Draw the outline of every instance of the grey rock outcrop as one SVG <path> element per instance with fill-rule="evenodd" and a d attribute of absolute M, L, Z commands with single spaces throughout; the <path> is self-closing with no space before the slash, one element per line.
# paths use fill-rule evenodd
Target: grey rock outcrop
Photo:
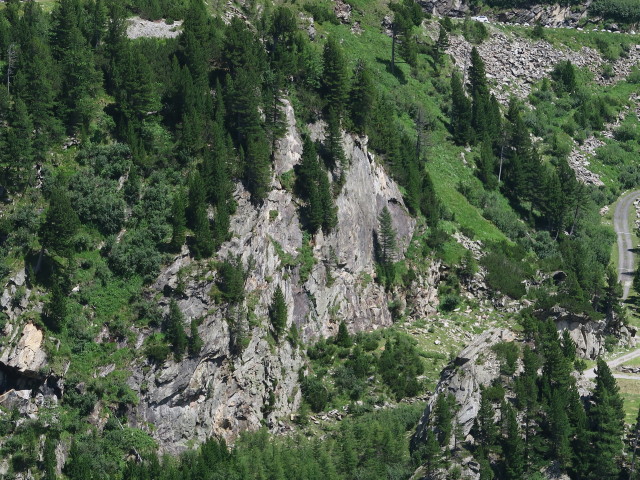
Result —
<path fill-rule="evenodd" d="M 133 17 L 128 20 L 127 32 L 127 37 L 131 39 L 144 38 L 175 38 L 179 36 L 181 32 L 182 21 L 176 21 L 169 24 L 162 20 L 156 21 L 145 20 L 139 17 Z"/>
<path fill-rule="evenodd" d="M 504 22 L 525 24 L 526 23 L 532 24 L 539 22 L 543 25 L 558 27 L 559 26 L 574 26 L 581 20 L 587 17 L 587 10 L 586 6 L 568 6 L 557 4 L 551 5 L 535 5 L 526 9 L 509 9 L 502 12 L 497 16 L 497 20 Z M 437 15 L 444 15 L 456 17 L 463 17 L 468 14 L 472 13 L 468 2 L 461 0 L 421 0 L 418 2 L 427 12 Z"/>
<path fill-rule="evenodd" d="M 392 324 L 388 305 L 390 299 L 384 289 L 373 281 L 375 274 L 373 233 L 378 229 L 378 216 L 385 205 L 391 211 L 398 238 L 399 255 L 403 254 L 413 234 L 415 223 L 405 209 L 400 190 L 368 151 L 366 138 L 343 135 L 344 149 L 349 162 L 344 185 L 336 200 L 338 224 L 330 234 L 317 233 L 306 248 L 313 252 L 313 263 L 301 264 L 300 251 L 303 246 L 303 231 L 298 218 L 299 201 L 281 186 L 276 174 L 270 192 L 263 205 L 257 207 L 251 203 L 247 192 L 239 185 L 236 191 L 237 210 L 231 220 L 231 239 L 221 247 L 218 258 L 239 257 L 247 272 L 245 285 L 246 299 L 242 305 L 231 308 L 216 304 L 214 295 L 216 275 L 206 264 L 194 262 L 185 250 L 160 275 L 149 293 L 150 299 L 161 292 L 169 296 L 173 291 L 187 323 L 194 319 L 203 319 L 198 330 L 205 346 L 199 355 L 159 367 L 143 363 L 134 368 L 128 384 L 139 394 L 140 402 L 129 415 L 130 423 L 143 427 L 153 423 L 152 433 L 166 451 L 176 452 L 216 434 L 231 442 L 240 431 L 258 428 L 264 423 L 276 431 L 283 428 L 277 420 L 296 411 L 300 398 L 297 372 L 303 364 L 301 353 L 285 339 L 275 343 L 269 336 L 268 308 L 277 285 L 282 288 L 287 302 L 289 325 L 295 324 L 300 336 L 306 341 L 335 334 L 340 320 L 345 320 L 350 331 L 371 330 Z M 301 143 L 291 105 L 285 102 L 288 129 L 275 156 L 275 172 L 279 175 L 293 169 L 300 159 Z M 233 344 L 240 325 L 249 342 L 240 354 Z M 324 124 L 318 123 L 308 128 L 320 139 L 324 134 Z M 152 331 L 140 331 L 138 348 Z M 167 309 L 169 300 L 165 295 L 158 302 Z"/>
<path fill-rule="evenodd" d="M 30 322 L 23 327 L 20 338 L 15 346 L 11 348 L 5 348 L 0 357 L 0 364 L 26 376 L 39 376 L 39 371 L 46 363 L 46 355 L 42 347 L 44 337 L 43 332 Z"/>
<path fill-rule="evenodd" d="M 456 424 L 460 426 L 460 432 L 464 440 L 469 434 L 480 407 L 480 387 L 490 385 L 500 374 L 500 365 L 491 347 L 502 342 L 510 342 L 515 340 L 515 334 L 509 330 L 501 329 L 492 329 L 484 332 L 462 351 L 456 358 L 442 373 L 434 395 L 430 398 L 411 442 L 412 451 L 425 441 L 427 431 L 431 428 L 432 416 L 432 411 L 439 395 L 446 395 L 450 393 L 454 396 L 457 409 L 455 420 Z"/>
<path fill-rule="evenodd" d="M 594 359 L 604 352 L 604 345 L 606 325 L 605 321 L 597 322 L 592 321 L 585 315 L 574 314 L 560 307 L 554 307 L 552 310 L 552 317 L 559 331 L 568 330 L 569 334 L 576 345 L 576 353 L 581 357 L 587 359 Z"/>

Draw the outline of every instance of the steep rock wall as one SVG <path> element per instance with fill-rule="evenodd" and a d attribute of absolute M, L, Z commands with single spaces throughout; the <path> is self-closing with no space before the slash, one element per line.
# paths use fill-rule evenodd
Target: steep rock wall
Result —
<path fill-rule="evenodd" d="M 401 256 L 411 239 L 416 222 L 407 213 L 398 187 L 368 151 L 365 139 L 344 134 L 344 149 L 349 162 L 344 186 L 336 199 L 338 210 L 338 226 L 328 235 L 316 234 L 311 243 L 315 263 L 305 279 L 301 278 L 301 265 L 297 260 L 303 241 L 303 232 L 298 218 L 299 200 L 281 186 L 280 177 L 299 163 L 302 148 L 291 105 L 287 101 L 285 108 L 289 127 L 275 156 L 275 174 L 271 191 L 263 205 L 257 207 L 250 203 L 248 194 L 239 184 L 235 193 L 238 207 L 231 221 L 232 238 L 222 246 L 217 258 L 239 256 L 248 273 L 245 287 L 247 298 L 243 306 L 230 310 L 225 306 L 216 304 L 210 293 L 217 275 L 207 264 L 194 262 L 185 251 L 160 275 L 149 294 L 150 298 L 162 293 L 159 304 L 166 309 L 169 301 L 165 295 L 175 292 L 179 281 L 185 286 L 177 302 L 187 321 L 203 318 L 199 331 L 204 343 L 203 351 L 196 357 L 158 367 L 142 360 L 134 369 L 128 384 L 139 394 L 140 402 L 129 414 L 131 423 L 150 430 L 165 450 L 175 452 L 212 435 L 222 436 L 231 442 L 241 430 L 258 428 L 264 423 L 276 431 L 286 427 L 276 419 L 290 415 L 297 409 L 300 399 L 298 371 L 304 362 L 298 348 L 285 340 L 276 343 L 269 335 L 268 307 L 277 286 L 282 287 L 287 303 L 289 324 L 295 324 L 304 341 L 335 334 L 340 321 L 344 320 L 352 332 L 380 328 L 391 324 L 387 292 L 372 280 L 375 275 L 373 232 L 378 229 L 378 216 L 385 205 L 391 210 Z M 250 342 L 239 355 L 231 347 L 231 323 L 245 316 Z M 142 330 L 138 344 L 152 332 Z M 322 137 L 322 125 L 311 128 Z"/>

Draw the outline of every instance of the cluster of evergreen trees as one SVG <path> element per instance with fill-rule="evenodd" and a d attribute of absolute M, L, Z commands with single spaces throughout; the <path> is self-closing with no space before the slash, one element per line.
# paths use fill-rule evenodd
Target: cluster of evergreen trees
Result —
<path fill-rule="evenodd" d="M 596 210 L 588 187 L 578 182 L 567 160 L 568 151 L 556 147 L 552 139 L 550 148 L 551 162 L 544 162 L 537 146 L 533 144 L 531 132 L 525 121 L 526 109 L 516 100 L 512 98 L 504 115 L 495 97 L 489 92 L 483 60 L 474 47 L 465 85 L 455 72 L 451 79 L 450 131 L 455 142 L 461 145 L 477 145 L 480 152 L 476 159 L 476 176 L 481 180 L 486 191 L 499 191 L 505 195 L 513 208 L 530 227 L 546 231 L 557 244 L 561 264 L 570 277 L 563 287 L 564 300 L 570 301 L 573 311 L 584 311 L 591 314 L 607 310 L 603 293 L 611 286 L 605 275 L 610 256 L 601 248 L 603 239 L 609 236 L 592 220 Z M 550 82 L 547 78 L 542 84 L 540 95 L 556 95 L 560 100 L 575 95 L 576 110 L 585 113 L 573 116 L 585 129 L 599 129 L 608 116 L 608 109 L 601 99 L 590 96 L 580 85 L 575 67 L 569 62 L 560 62 L 552 73 Z"/>
<path fill-rule="evenodd" d="M 451 445 L 470 447 L 480 467 L 480 478 L 522 479 L 553 463 L 573 479 L 618 479 L 624 469 L 624 418 L 623 403 L 617 384 L 605 362 L 598 359 L 594 392 L 586 403 L 579 395 L 573 371 L 577 364 L 575 346 L 567 331 L 560 337 L 552 320 L 538 321 L 525 312 L 523 323 L 525 327 L 526 341 L 522 347 L 512 344 L 498 344 L 495 349 L 501 361 L 501 377 L 490 386 L 482 390 L 479 411 L 471 432 L 475 440 L 473 446 L 467 445 L 451 425 L 456 406 L 453 399 L 442 393 L 435 405 L 429 432 L 417 451 L 431 471 L 446 465 Z M 518 357 L 522 360 L 523 371 L 514 377 Z"/>

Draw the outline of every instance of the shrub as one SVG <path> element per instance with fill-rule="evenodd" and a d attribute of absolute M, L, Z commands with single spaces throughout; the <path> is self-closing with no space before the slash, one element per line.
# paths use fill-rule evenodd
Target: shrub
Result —
<path fill-rule="evenodd" d="M 306 401 L 314 412 L 319 412 L 325 409 L 329 398 L 329 394 L 321 379 L 317 376 L 308 376 L 303 379 L 301 383 L 301 389 L 304 400 Z"/>
<path fill-rule="evenodd" d="M 307 12 L 313 17 L 315 21 L 319 23 L 330 22 L 330 23 L 338 26 L 339 22 L 336 16 L 327 8 L 320 5 L 311 3 L 308 3 L 303 6 L 303 9 Z"/>
<path fill-rule="evenodd" d="M 131 277 L 135 275 L 140 275 L 147 282 L 151 281 L 156 276 L 162 261 L 162 256 L 152 239 L 152 235 L 147 228 L 143 228 L 127 232 L 123 237 L 120 243 L 115 244 L 111 250 L 109 257 L 109 267 L 117 274 L 124 277 Z"/>
<path fill-rule="evenodd" d="M 448 294 L 440 298 L 439 310 L 443 312 L 450 312 L 454 310 L 460 303 L 461 298 L 457 295 L 453 294 Z"/>
<path fill-rule="evenodd" d="M 83 223 L 93 225 L 106 235 L 117 233 L 121 228 L 125 219 L 125 203 L 116 181 L 97 177 L 86 170 L 79 172 L 73 176 L 69 184 L 69 195 L 75 211 Z"/>
<path fill-rule="evenodd" d="M 471 43 L 475 44 L 479 44 L 488 38 L 489 34 L 487 29 L 483 23 L 471 20 L 467 18 L 464 22 L 462 27 L 463 31 L 463 35 L 465 39 Z"/>
<path fill-rule="evenodd" d="M 76 160 L 82 165 L 86 165 L 91 166 L 96 174 L 107 179 L 117 179 L 127 173 L 131 165 L 131 153 L 129 147 L 124 144 L 116 143 L 111 145 L 91 145 L 87 148 L 83 148 L 77 155 Z"/>
<path fill-rule="evenodd" d="M 487 269 L 486 282 L 493 288 L 514 299 L 518 299 L 525 295 L 526 290 L 522 282 L 530 275 L 530 268 L 522 261 L 523 253 L 516 248 L 504 244 L 490 252 L 481 259 L 481 264 Z"/>

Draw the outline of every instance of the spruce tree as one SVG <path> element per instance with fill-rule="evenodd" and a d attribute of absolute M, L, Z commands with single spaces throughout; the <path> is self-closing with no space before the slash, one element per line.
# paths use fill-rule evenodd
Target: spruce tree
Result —
<path fill-rule="evenodd" d="M 502 407 L 501 407 L 506 435 L 503 441 L 503 448 L 505 475 L 505 480 L 521 480 L 524 472 L 525 463 L 524 462 L 524 445 L 521 437 L 518 423 L 515 411 L 509 403 L 503 401 Z"/>
<path fill-rule="evenodd" d="M 330 109 L 327 116 L 327 130 L 326 147 L 329 159 L 329 165 L 331 169 L 340 168 L 343 174 L 347 164 L 347 160 L 342 145 L 342 134 L 339 115 L 334 109 Z"/>
<path fill-rule="evenodd" d="M 471 53 L 471 64 L 469 68 L 469 84 L 472 103 L 471 108 L 471 124 L 473 128 L 476 140 L 481 139 L 486 135 L 491 136 L 493 132 L 492 123 L 496 120 L 492 118 L 492 110 L 490 93 L 486 78 L 485 65 L 476 48 L 474 46 Z"/>
<path fill-rule="evenodd" d="M 330 36 L 325 44 L 323 54 L 323 84 L 324 96 L 327 100 L 328 109 L 333 109 L 340 117 L 345 109 L 346 105 L 349 88 L 348 76 L 346 60 L 342 49 L 335 37 Z"/>
<path fill-rule="evenodd" d="M 51 193 L 49 200 L 49 207 L 46 211 L 44 221 L 41 225 L 39 233 L 40 241 L 43 249 L 47 249 L 52 253 L 64 257 L 70 257 L 73 253 L 73 238 L 77 231 L 80 225 L 78 217 L 71 204 L 71 202 L 66 192 L 62 186 L 55 186 Z"/>
<path fill-rule="evenodd" d="M 276 141 L 284 136 L 287 130 L 287 125 L 284 107 L 283 96 L 284 79 L 281 73 L 276 71 L 269 71 L 267 77 L 267 88 L 265 94 L 266 100 L 264 108 L 265 120 L 265 127 L 269 141 L 271 152 L 274 152 L 276 145 Z"/>
<path fill-rule="evenodd" d="M 441 64 L 443 61 L 445 52 L 449 45 L 449 38 L 446 30 L 441 24 L 439 27 L 439 34 L 434 47 L 434 60 L 436 64 Z"/>
<path fill-rule="evenodd" d="M 386 266 L 393 264 L 395 260 L 397 251 L 396 233 L 393 224 L 392 218 L 389 209 L 385 206 L 380 214 L 378 218 L 379 224 L 379 228 L 378 239 L 380 259 L 381 263 Z"/>
<path fill-rule="evenodd" d="M 57 476 L 56 475 L 57 462 L 56 453 L 56 442 L 51 435 L 47 435 L 44 446 L 43 457 L 43 480 L 56 480 Z"/>
<path fill-rule="evenodd" d="M 306 201 L 303 210 L 305 225 L 309 233 L 315 233 L 321 228 L 327 233 L 337 225 L 337 213 L 332 194 L 327 172 L 319 162 L 314 143 L 307 136 L 303 142 L 303 151 L 297 179 L 296 188 L 300 195 Z"/>
<path fill-rule="evenodd" d="M 590 453 L 590 465 L 591 469 L 589 478 L 594 479 L 612 480 L 617 479 L 620 474 L 620 460 L 623 449 L 622 435 L 624 427 L 624 417 L 623 402 L 615 379 L 605 361 L 599 358 L 597 362 L 596 377 L 596 386 L 593 393 L 591 406 L 589 410 L 590 434 L 593 447 Z"/>
<path fill-rule="evenodd" d="M 10 182 L 19 185 L 28 180 L 27 176 L 31 170 L 33 161 L 32 134 L 34 128 L 25 103 L 19 98 L 15 103 L 13 111 L 10 117 L 10 126 L 6 132 L 6 145 L 3 162 L 10 172 L 9 178 Z"/>
<path fill-rule="evenodd" d="M 179 251 L 184 243 L 185 242 L 186 228 L 186 208 L 184 194 L 181 189 L 174 194 L 173 200 L 171 221 L 172 227 L 172 236 L 170 244 L 170 248 L 174 251 Z"/>
<path fill-rule="evenodd" d="M 425 473 L 430 476 L 434 474 L 442 465 L 442 452 L 435 434 L 432 429 L 428 429 L 423 451 L 422 450 Z"/>
<path fill-rule="evenodd" d="M 474 436 L 477 440 L 479 447 L 483 450 L 485 454 L 489 452 L 496 443 L 498 433 L 498 429 L 494 419 L 494 411 L 492 403 L 485 389 L 482 389 L 478 414 L 475 419 L 473 428 L 474 432 Z"/>
<path fill-rule="evenodd" d="M 282 289 L 279 285 L 275 290 L 269 310 L 269 315 L 275 334 L 276 339 L 281 340 L 282 336 L 287 324 L 287 307 Z"/>
<path fill-rule="evenodd" d="M 187 221 L 189 226 L 193 229 L 195 228 L 196 216 L 196 212 L 200 209 L 204 207 L 206 208 L 206 193 L 204 183 L 201 175 L 198 170 L 195 170 L 190 173 L 188 181 L 188 201 L 186 213 L 187 213 Z"/>
<path fill-rule="evenodd" d="M 452 135 L 455 142 L 460 145 L 465 145 L 470 142 L 472 138 L 471 117 L 471 103 L 465 94 L 461 79 L 458 73 L 455 70 L 451 78 L 451 99 L 450 122 Z"/>
<path fill-rule="evenodd" d="M 165 334 L 172 347 L 174 357 L 177 362 L 181 361 L 188 342 L 186 334 L 184 330 L 184 317 L 176 301 L 172 299 L 169 306 L 169 311 L 165 321 Z"/>
<path fill-rule="evenodd" d="M 622 286 L 618 281 L 616 272 L 613 266 L 609 265 L 606 270 L 606 284 L 602 298 L 602 310 L 605 314 L 608 321 L 611 322 L 617 317 L 620 322 L 622 320 L 623 310 L 621 306 L 622 292 Z"/>
<path fill-rule="evenodd" d="M 335 341 L 336 345 L 344 348 L 348 348 L 352 346 L 353 342 L 348 332 L 346 324 L 344 320 L 340 322 L 337 335 Z"/>
<path fill-rule="evenodd" d="M 363 134 L 367 134 L 370 123 L 376 96 L 375 84 L 371 73 L 365 62 L 359 59 L 353 73 L 351 91 L 349 95 L 351 120 L 354 126 L 356 133 Z"/>
<path fill-rule="evenodd" d="M 493 153 L 490 140 L 486 137 L 482 144 L 480 155 L 476 162 L 477 168 L 477 176 L 483 183 L 487 190 L 492 190 L 496 189 L 498 185 L 495 173 L 496 159 Z"/>
<path fill-rule="evenodd" d="M 436 228 L 441 217 L 442 205 L 436 194 L 434 185 L 428 172 L 424 171 L 422 174 L 422 184 L 421 189 L 422 193 L 420 203 L 420 211 L 425 217 L 427 225 L 431 228 Z"/>
<path fill-rule="evenodd" d="M 442 391 L 437 398 L 434 410 L 435 420 L 435 427 L 438 441 L 441 447 L 448 449 L 453 428 L 453 419 L 454 417 L 452 409 L 455 401 L 454 397 L 450 394 L 445 395 Z"/>
<path fill-rule="evenodd" d="M 260 134 L 255 134 L 247 138 L 246 146 L 245 169 L 244 175 L 247 187 L 251 195 L 252 202 L 256 204 L 261 204 L 266 198 L 268 194 L 271 177 L 271 169 L 269 147 L 265 136 Z"/>
<path fill-rule="evenodd" d="M 214 238 L 211 232 L 210 224 L 207 211 L 207 207 L 203 204 L 196 209 L 193 231 L 194 233 L 194 239 L 193 248 L 196 259 L 208 258 L 213 254 L 215 246 Z"/>
<path fill-rule="evenodd" d="M 59 333 L 65 325 L 65 321 L 68 313 L 67 298 L 67 294 L 65 286 L 65 280 L 59 275 L 54 277 L 51 289 L 51 295 L 49 300 L 45 307 L 45 322 L 52 331 Z"/>
<path fill-rule="evenodd" d="M 196 319 L 192 319 L 190 325 L 190 335 L 188 341 L 188 352 L 190 356 L 197 356 L 200 352 L 202 350 L 203 344 L 202 338 L 200 336 L 198 330 L 198 323 L 199 323 Z"/>

